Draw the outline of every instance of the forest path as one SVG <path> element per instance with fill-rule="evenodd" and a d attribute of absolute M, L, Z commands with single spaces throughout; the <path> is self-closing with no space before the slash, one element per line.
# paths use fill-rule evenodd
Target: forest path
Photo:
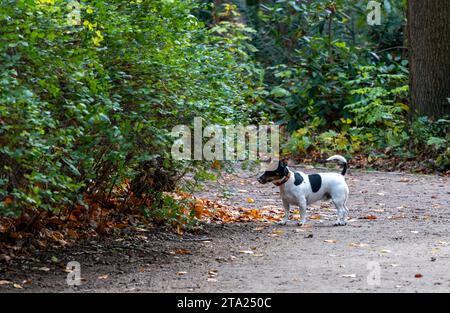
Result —
<path fill-rule="evenodd" d="M 69 291 L 94 292 L 311 292 L 315 291 L 338 292 L 379 292 L 450 291 L 450 186 L 448 177 L 429 176 L 398 173 L 372 173 L 351 171 L 346 178 L 350 188 L 349 208 L 351 220 L 347 227 L 332 227 L 336 212 L 329 202 L 317 203 L 310 208 L 307 227 L 298 227 L 293 220 L 287 226 L 259 223 L 235 223 L 223 225 L 207 224 L 203 235 L 186 235 L 183 240 L 168 232 L 146 230 L 132 231 L 125 237 L 90 241 L 63 251 L 53 251 L 41 256 L 36 264 L 24 263 L 17 267 L 0 268 L 0 280 L 5 279 L 19 283 L 28 279 L 29 283 L 24 285 L 24 292 L 65 292 Z M 246 173 L 242 176 L 226 176 L 223 187 L 214 182 L 201 195 L 211 199 L 220 198 L 224 203 L 252 208 L 267 206 L 281 207 L 277 188 L 269 184 L 262 186 L 255 183 L 255 176 Z M 49 260 L 54 255 L 63 263 L 74 260 L 80 262 L 83 284 L 76 288 L 66 286 L 66 272 Z M 0 291 L 18 291 L 9 286 L 0 284 Z M 43 266 L 49 267 L 47 272 L 38 269 Z M 224 190 L 231 197 L 223 199 Z M 245 200 L 250 197 L 255 200 L 252 204 Z"/>

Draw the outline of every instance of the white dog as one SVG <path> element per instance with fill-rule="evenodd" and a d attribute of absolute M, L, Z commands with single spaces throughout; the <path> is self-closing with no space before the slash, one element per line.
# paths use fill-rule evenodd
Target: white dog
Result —
<path fill-rule="evenodd" d="M 337 219 L 334 225 L 339 226 L 346 225 L 348 210 L 346 203 L 348 198 L 349 190 L 344 178 L 347 168 L 347 162 L 345 158 L 339 155 L 333 155 L 326 161 L 337 160 L 343 163 L 343 169 L 341 173 L 326 173 L 312 174 L 308 175 L 302 172 L 294 172 L 290 171 L 286 163 L 279 160 L 277 165 L 271 169 L 267 170 L 258 178 L 258 182 L 263 184 L 271 182 L 280 187 L 280 192 L 285 212 L 284 219 L 279 223 L 285 225 L 289 219 L 290 205 L 299 206 L 301 218 L 299 225 L 304 225 L 306 221 L 306 209 L 308 205 L 322 199 L 329 199 L 331 198 L 337 210 Z"/>

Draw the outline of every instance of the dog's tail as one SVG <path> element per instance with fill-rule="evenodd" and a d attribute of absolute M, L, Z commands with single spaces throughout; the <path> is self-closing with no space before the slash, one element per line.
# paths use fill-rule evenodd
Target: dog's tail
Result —
<path fill-rule="evenodd" d="M 346 173 L 348 167 L 347 162 L 347 160 L 342 156 L 338 155 L 334 155 L 330 157 L 325 161 L 328 161 L 337 160 L 343 163 L 343 168 L 341 174 L 344 176 Z"/>

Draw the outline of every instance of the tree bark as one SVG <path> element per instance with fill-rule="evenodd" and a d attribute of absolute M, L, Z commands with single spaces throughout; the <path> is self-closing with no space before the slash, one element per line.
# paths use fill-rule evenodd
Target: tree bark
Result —
<path fill-rule="evenodd" d="M 411 111 L 420 115 L 425 115 L 436 118 L 450 114 L 450 105 L 447 98 L 450 98 L 450 0 L 408 0 L 408 34 L 409 48 L 410 78 Z"/>

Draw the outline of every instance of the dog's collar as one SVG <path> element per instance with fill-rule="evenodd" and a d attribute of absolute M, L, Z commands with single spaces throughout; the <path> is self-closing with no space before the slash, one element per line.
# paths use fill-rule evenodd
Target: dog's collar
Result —
<path fill-rule="evenodd" d="M 289 179 L 291 174 L 290 170 L 287 175 L 280 181 L 279 182 L 275 182 L 273 183 L 277 186 L 280 186 L 287 182 Z"/>

